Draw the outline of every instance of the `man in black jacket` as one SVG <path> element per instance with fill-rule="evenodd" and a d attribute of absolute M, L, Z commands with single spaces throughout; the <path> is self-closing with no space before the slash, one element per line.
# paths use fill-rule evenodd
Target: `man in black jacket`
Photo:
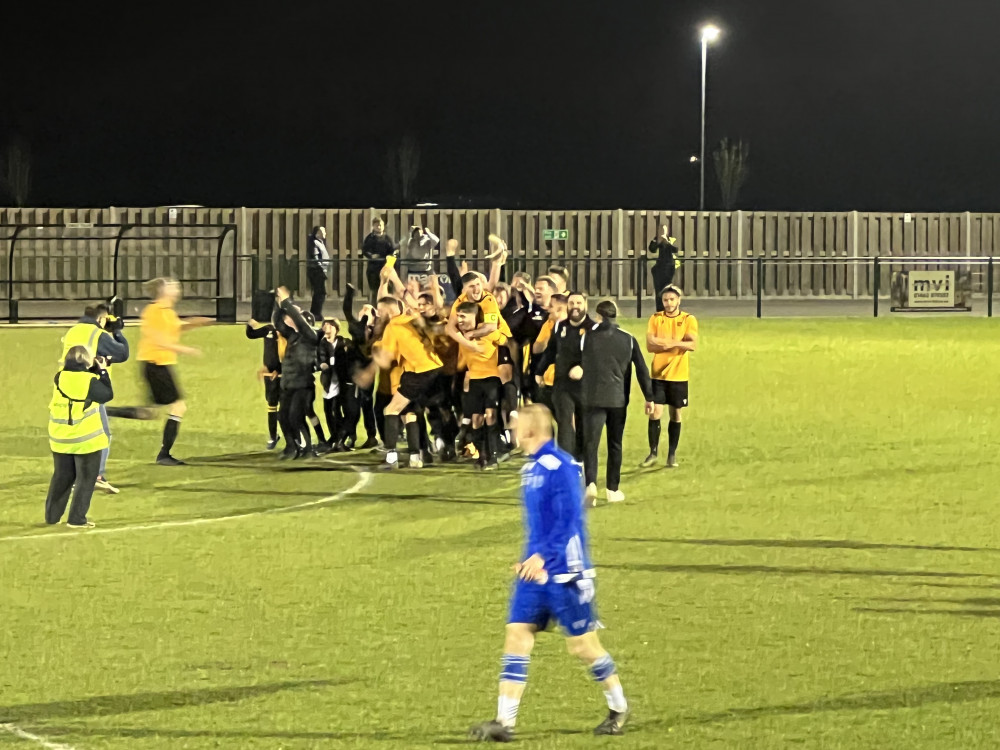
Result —
<path fill-rule="evenodd" d="M 681 262 L 678 258 L 683 254 L 677 243 L 677 239 L 669 235 L 669 229 L 667 225 L 662 225 L 661 235 L 650 242 L 648 248 L 648 255 L 655 259 L 651 272 L 653 278 L 657 312 L 663 311 L 663 306 L 660 291 L 672 284 L 676 269 L 680 266 Z"/>
<path fill-rule="evenodd" d="M 286 443 L 282 458 L 298 458 L 316 454 L 312 446 L 307 416 L 311 402 L 315 397 L 314 373 L 316 368 L 318 334 L 307 321 L 302 312 L 292 301 L 287 288 L 279 287 L 276 291 L 276 307 L 271 321 L 277 332 L 286 339 L 287 345 L 282 365 L 281 390 L 279 418 Z"/>
<path fill-rule="evenodd" d="M 583 440 L 584 411 L 580 395 L 580 383 L 570 378 L 570 371 L 581 363 L 581 336 L 595 323 L 588 315 L 588 304 L 586 295 L 581 292 L 572 292 L 567 299 L 567 319 L 559 323 L 554 329 L 536 370 L 537 373 L 544 373 L 550 364 L 555 365 L 552 393 L 553 410 L 558 427 L 558 446 L 573 455 L 576 460 L 582 460 L 584 451 Z"/>
<path fill-rule="evenodd" d="M 648 370 L 638 343 L 631 335 L 619 328 L 616 321 L 617 309 L 613 301 L 605 300 L 597 306 L 596 311 L 599 321 L 584 332 L 580 366 L 574 367 L 568 376 L 580 385 L 580 398 L 585 410 L 584 423 L 584 467 L 587 500 L 596 505 L 596 484 L 598 465 L 598 450 L 602 431 L 607 424 L 607 441 L 608 461 L 606 479 L 608 502 L 622 502 L 625 495 L 619 489 L 622 458 L 622 445 L 631 385 L 633 365 L 637 380 L 646 402 L 645 409 L 647 414 L 652 413 L 652 385 Z"/>
<path fill-rule="evenodd" d="M 362 256 L 368 260 L 366 271 L 368 294 L 371 299 L 376 298 L 380 283 L 380 274 L 389 256 L 395 255 L 398 249 L 398 245 L 390 236 L 385 233 L 385 223 L 381 217 L 374 217 L 371 223 L 372 231 L 365 237 L 362 247 Z"/>

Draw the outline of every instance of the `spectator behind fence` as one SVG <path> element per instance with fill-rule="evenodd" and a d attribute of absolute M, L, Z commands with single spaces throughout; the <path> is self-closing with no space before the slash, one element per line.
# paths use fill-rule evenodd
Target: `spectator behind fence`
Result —
<path fill-rule="evenodd" d="M 679 257 L 683 254 L 677 243 L 677 239 L 669 235 L 669 228 L 666 224 L 661 227 L 661 235 L 651 241 L 648 247 L 648 254 L 656 258 L 651 270 L 656 298 L 656 312 L 664 311 L 661 291 L 672 284 L 676 270 L 681 264 Z"/>
<path fill-rule="evenodd" d="M 67 525 L 73 528 L 92 528 L 96 526 L 86 518 L 99 473 L 102 452 L 108 447 L 109 441 L 101 419 L 100 406 L 113 399 L 113 391 L 104 359 L 93 355 L 86 345 L 75 345 L 68 350 L 63 363 L 63 368 L 55 377 L 51 401 L 48 431 L 54 466 L 45 506 L 45 519 L 48 524 L 60 523 L 72 490 L 72 498 Z"/>
<path fill-rule="evenodd" d="M 399 246 L 385 231 L 385 223 L 381 217 L 375 217 L 372 221 L 372 231 L 363 239 L 362 254 L 368 261 L 366 269 L 366 278 L 368 286 L 368 296 L 372 299 L 376 299 L 380 281 L 379 275 L 388 257 L 396 254 Z"/>
<path fill-rule="evenodd" d="M 425 276 L 435 273 L 433 261 L 433 253 L 439 244 L 439 238 L 425 227 L 413 226 L 410 230 L 410 236 L 402 255 L 404 280 L 410 276 Z"/>
<path fill-rule="evenodd" d="M 326 229 L 318 226 L 313 228 L 308 238 L 307 257 L 307 277 L 312 293 L 310 311 L 316 320 L 323 320 L 322 310 L 326 297 L 326 288 L 331 264 L 330 256 L 325 243 Z"/>

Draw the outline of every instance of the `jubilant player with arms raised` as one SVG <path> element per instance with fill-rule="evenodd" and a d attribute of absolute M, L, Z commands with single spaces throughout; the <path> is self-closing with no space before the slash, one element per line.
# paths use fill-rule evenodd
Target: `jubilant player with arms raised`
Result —
<path fill-rule="evenodd" d="M 518 424 L 518 441 L 530 458 L 522 470 L 522 495 L 527 534 L 524 560 L 514 566 L 518 579 L 513 588 L 500 676 L 497 718 L 471 728 L 471 737 L 484 741 L 511 742 L 518 709 L 526 685 L 528 668 L 536 634 L 554 620 L 564 629 L 568 651 L 587 665 L 595 681 L 601 684 L 609 709 L 608 717 L 593 731 L 599 735 L 622 735 L 629 711 L 613 659 L 599 642 L 594 601 L 594 571 L 591 566 L 583 514 L 583 486 L 579 465 L 554 443 L 551 412 L 538 404 L 522 407 Z"/>

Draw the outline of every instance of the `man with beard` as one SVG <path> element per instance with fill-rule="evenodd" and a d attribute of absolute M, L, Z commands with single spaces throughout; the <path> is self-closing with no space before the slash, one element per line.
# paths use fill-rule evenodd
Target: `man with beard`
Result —
<path fill-rule="evenodd" d="M 679 444 L 682 422 L 681 411 L 688 406 L 689 354 L 697 348 L 698 322 L 693 315 L 680 311 L 682 292 L 676 286 L 668 286 L 659 293 L 663 310 L 651 316 L 647 327 L 646 344 L 647 351 L 654 355 L 651 368 L 654 408 L 649 418 L 648 435 L 650 452 L 641 465 L 644 469 L 656 464 L 661 431 L 660 422 L 664 406 L 668 406 L 668 454 L 666 464 L 669 468 L 677 468 L 676 452 Z"/>
<path fill-rule="evenodd" d="M 575 456 L 578 461 L 583 459 L 583 435 L 584 413 L 579 382 L 570 378 L 570 371 L 581 363 L 581 338 L 585 330 L 589 329 L 595 322 L 587 315 L 588 305 L 586 294 L 574 291 L 567 297 L 567 319 L 555 326 L 542 357 L 541 367 L 543 371 L 551 364 L 555 366 L 552 393 L 552 398 L 555 418 L 558 426 L 558 443 L 561 449 Z"/>

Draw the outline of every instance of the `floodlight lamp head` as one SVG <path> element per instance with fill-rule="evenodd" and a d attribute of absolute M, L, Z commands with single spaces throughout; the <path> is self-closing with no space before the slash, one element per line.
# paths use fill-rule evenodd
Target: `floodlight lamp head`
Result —
<path fill-rule="evenodd" d="M 716 26 L 710 24 L 702 27 L 701 30 L 701 41 L 706 44 L 715 42 L 719 37 L 722 31 Z"/>

